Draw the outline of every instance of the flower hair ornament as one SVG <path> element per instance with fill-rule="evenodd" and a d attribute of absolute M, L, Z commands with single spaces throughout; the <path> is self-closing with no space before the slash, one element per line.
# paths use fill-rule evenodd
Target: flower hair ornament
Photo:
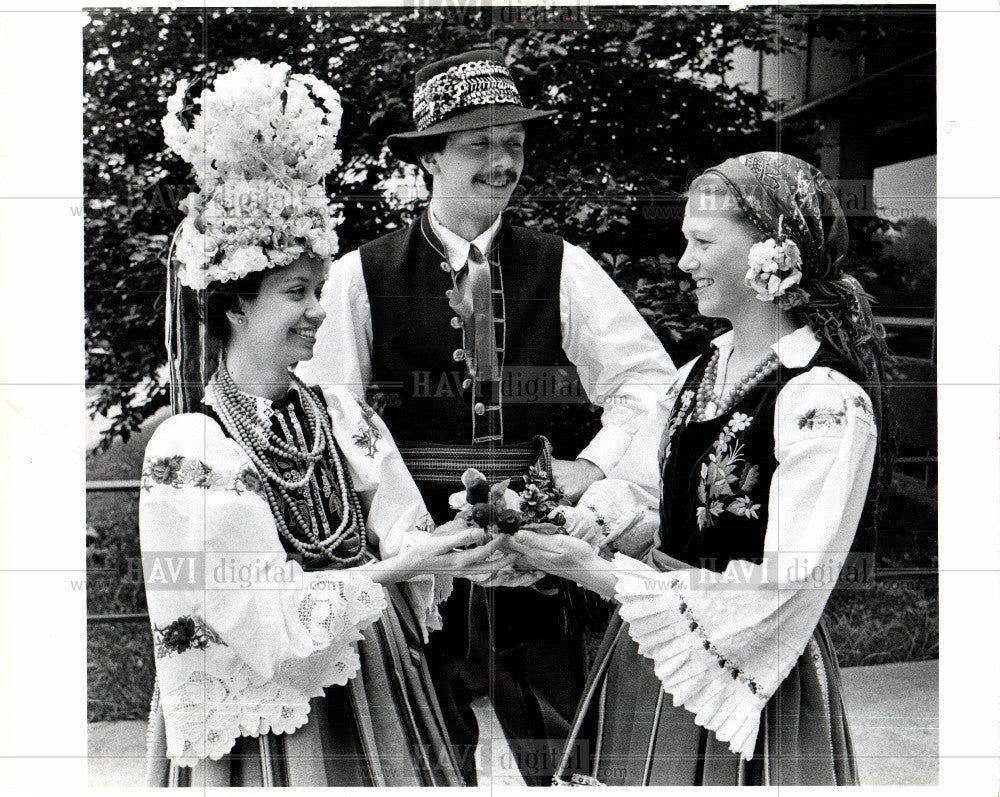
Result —
<path fill-rule="evenodd" d="M 748 257 L 748 268 L 745 278 L 745 284 L 755 292 L 757 299 L 767 302 L 773 302 L 783 309 L 789 309 L 807 303 L 810 295 L 799 286 L 803 276 L 801 251 L 795 241 L 783 234 L 784 215 L 778 217 L 778 227 L 777 236 L 755 244 L 751 247 Z"/>
<path fill-rule="evenodd" d="M 176 276 L 184 286 L 201 291 L 211 282 L 237 279 L 260 270 L 288 265 L 300 255 L 310 254 L 324 260 L 336 254 L 339 244 L 335 229 L 342 219 L 330 204 L 322 181 L 342 160 L 335 146 L 342 114 L 339 93 L 314 76 L 293 74 L 288 64 L 267 65 L 252 59 L 237 61 L 231 70 L 217 77 L 212 88 L 184 106 L 190 82 L 182 79 L 170 100 L 162 124 L 166 146 L 191 165 L 198 188 L 179 205 L 187 214 L 174 236 L 170 252 L 180 263 Z M 185 126 L 184 115 L 195 106 L 200 106 L 189 127 Z"/>

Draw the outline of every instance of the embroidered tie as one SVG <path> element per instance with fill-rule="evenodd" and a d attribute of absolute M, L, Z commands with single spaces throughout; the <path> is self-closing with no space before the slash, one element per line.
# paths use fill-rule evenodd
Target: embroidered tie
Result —
<path fill-rule="evenodd" d="M 466 332 L 466 356 L 471 374 L 481 383 L 499 379 L 493 303 L 491 291 L 491 275 L 489 265 L 477 246 L 471 244 L 466 265 L 457 275 L 456 286 L 449 301 L 451 308 L 462 318 Z"/>

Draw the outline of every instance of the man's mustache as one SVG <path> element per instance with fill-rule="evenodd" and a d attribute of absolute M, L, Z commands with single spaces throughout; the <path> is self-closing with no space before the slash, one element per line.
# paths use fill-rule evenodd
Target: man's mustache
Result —
<path fill-rule="evenodd" d="M 518 178 L 518 174 L 510 170 L 504 170 L 499 172 L 477 175 L 478 180 L 496 183 L 504 181 L 515 182 Z"/>

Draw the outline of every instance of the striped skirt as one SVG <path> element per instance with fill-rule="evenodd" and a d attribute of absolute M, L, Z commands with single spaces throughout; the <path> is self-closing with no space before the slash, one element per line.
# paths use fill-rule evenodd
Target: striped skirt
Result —
<path fill-rule="evenodd" d="M 620 618 L 616 615 L 601 645 L 556 778 L 557 785 L 626 785 L 858 785 L 858 778 L 844 706 L 835 653 L 822 623 L 817 627 L 803 655 L 763 710 L 754 757 L 744 762 L 711 732 L 695 724 L 694 715 L 682 707 L 674 707 L 671 697 L 662 690 L 651 660 L 641 655 Z"/>

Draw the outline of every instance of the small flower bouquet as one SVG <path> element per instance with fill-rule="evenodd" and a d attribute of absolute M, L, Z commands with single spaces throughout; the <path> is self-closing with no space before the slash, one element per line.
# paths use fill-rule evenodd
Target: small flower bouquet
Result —
<path fill-rule="evenodd" d="M 748 257 L 748 269 L 745 276 L 745 284 L 754 291 L 760 301 L 775 302 L 785 310 L 806 303 L 810 295 L 798 285 L 803 277 L 802 266 L 803 262 L 801 252 L 798 246 L 793 240 L 782 233 L 783 217 L 779 217 L 778 236 L 755 244 L 751 247 Z"/>
<path fill-rule="evenodd" d="M 540 469 L 532 467 L 526 479 L 526 488 L 518 494 L 509 488 L 509 479 L 490 485 L 482 473 L 474 469 L 467 469 L 462 476 L 462 483 L 467 489 L 452 496 L 450 504 L 458 513 L 456 518 L 466 520 L 488 532 L 512 535 L 526 525 L 543 523 L 562 528 L 566 521 L 560 507 L 566 504 L 563 494 L 552 482 L 550 477 Z"/>

